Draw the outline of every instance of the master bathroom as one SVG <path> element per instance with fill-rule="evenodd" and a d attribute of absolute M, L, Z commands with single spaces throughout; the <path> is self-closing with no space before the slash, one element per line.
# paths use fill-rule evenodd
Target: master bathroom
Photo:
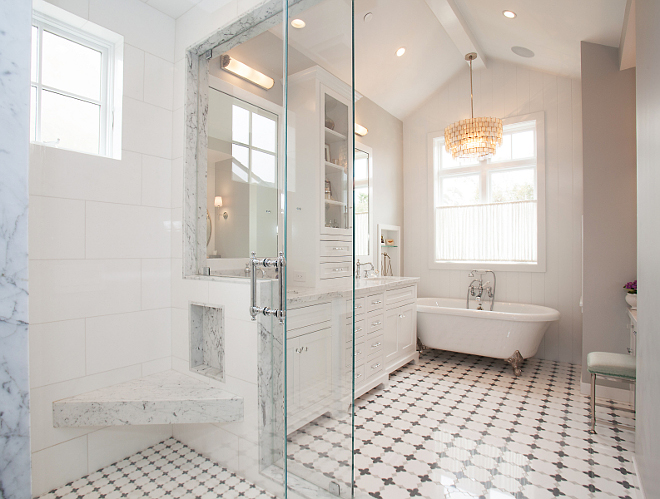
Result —
<path fill-rule="evenodd" d="M 0 149 L 7 158 L 0 185 L 2 256 L 0 498 L 200 497 L 301 498 L 660 498 L 660 434 L 653 423 L 659 408 L 655 297 L 657 238 L 652 147 L 657 144 L 660 59 L 655 50 L 660 9 L 652 0 L 527 3 L 513 0 L 36 0 L 0 5 L 0 114 Z"/>

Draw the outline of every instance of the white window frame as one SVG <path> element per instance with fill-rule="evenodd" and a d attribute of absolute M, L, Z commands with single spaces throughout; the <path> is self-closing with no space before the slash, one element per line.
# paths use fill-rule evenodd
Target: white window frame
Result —
<path fill-rule="evenodd" d="M 353 190 L 359 187 L 364 187 L 365 184 L 368 184 L 368 194 L 369 198 L 368 205 L 369 220 L 368 227 L 368 241 L 369 255 L 355 255 L 362 259 L 364 263 L 371 262 L 377 270 L 378 269 L 377 254 L 379 241 L 376 240 L 374 205 L 373 172 L 373 149 L 359 141 L 356 136 L 355 149 L 363 152 L 368 155 L 368 179 L 363 181 L 354 182 Z M 355 198 L 353 204 L 355 207 Z"/>
<path fill-rule="evenodd" d="M 435 260 L 436 250 L 435 246 L 436 238 L 436 197 L 437 175 L 435 170 L 434 145 L 435 139 L 444 137 L 444 130 L 428 133 L 428 178 L 429 220 L 429 269 L 459 270 L 470 270 L 476 267 L 487 268 L 495 271 L 546 272 L 546 222 L 545 167 L 545 145 L 544 112 L 537 112 L 519 116 L 502 119 L 504 126 L 530 121 L 534 121 L 536 130 L 537 234 L 537 261 L 533 263 L 496 263 L 480 261 L 470 262 L 461 262 L 439 261 Z M 512 160 L 504 162 L 487 163 L 483 160 L 478 165 L 452 169 L 452 174 L 458 175 L 472 173 L 479 173 L 515 167 L 518 162 Z M 483 184 L 487 175 L 481 177 L 481 197 L 487 196 L 488 186 Z M 522 167 L 527 163 L 523 160 L 519 162 Z"/>
<path fill-rule="evenodd" d="M 90 153 L 73 149 L 74 152 L 121 159 L 121 139 L 123 76 L 123 37 L 56 7 L 39 0 L 35 0 L 32 23 L 39 31 L 37 54 L 38 59 L 36 81 L 31 80 L 31 87 L 36 87 L 36 128 L 34 144 L 65 149 L 56 145 L 42 142 L 41 137 L 41 95 L 43 90 L 50 91 L 69 97 L 100 106 L 99 141 L 99 153 Z M 101 52 L 101 92 L 98 100 L 88 98 L 57 88 L 42 85 L 42 65 L 41 61 L 43 33 L 44 29 L 54 34 L 97 51 Z"/>

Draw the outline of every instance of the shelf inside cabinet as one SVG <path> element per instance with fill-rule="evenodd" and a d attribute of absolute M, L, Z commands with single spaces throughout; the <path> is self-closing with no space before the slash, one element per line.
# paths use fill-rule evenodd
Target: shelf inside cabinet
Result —
<path fill-rule="evenodd" d="M 325 161 L 325 164 L 326 168 L 331 168 L 332 170 L 336 170 L 337 172 L 346 173 L 346 169 L 344 166 L 335 164 L 327 161 Z"/>
<path fill-rule="evenodd" d="M 346 203 L 339 201 L 329 199 L 325 199 L 325 203 L 328 204 L 334 205 L 345 206 L 346 204 Z"/>
<path fill-rule="evenodd" d="M 325 128 L 325 140 L 327 144 L 333 143 L 336 142 L 345 141 L 347 140 L 347 136 L 326 127 Z"/>

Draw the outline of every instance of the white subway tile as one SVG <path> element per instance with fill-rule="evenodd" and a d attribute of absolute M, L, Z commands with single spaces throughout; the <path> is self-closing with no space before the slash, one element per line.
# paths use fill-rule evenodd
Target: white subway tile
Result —
<path fill-rule="evenodd" d="M 136 311 L 140 309 L 141 288 L 141 277 L 140 260 L 30 260 L 30 323 L 41 323 L 109 314 Z"/>
<path fill-rule="evenodd" d="M 102 201 L 131 204 L 141 204 L 141 155 L 130 151 L 123 151 L 121 160 L 91 155 L 32 144 L 30 148 L 30 194 L 64 198 Z"/>
<path fill-rule="evenodd" d="M 174 64 L 171 62 L 147 53 L 145 56 L 144 79 L 144 101 L 151 104 L 170 110 L 172 110 L 173 100 L 173 94 Z"/>
<path fill-rule="evenodd" d="M 74 200 L 37 196 L 30 196 L 29 205 L 29 247 L 30 259 L 85 259 L 85 202 L 81 200 Z"/>
<path fill-rule="evenodd" d="M 185 93 L 186 71 L 185 58 L 179 58 L 174 64 L 173 93 L 173 100 L 172 109 L 182 108 L 185 104 L 184 91 Z"/>
<path fill-rule="evenodd" d="M 172 222 L 171 245 L 171 258 L 180 260 L 177 269 L 173 273 L 174 276 L 181 277 L 183 272 L 182 261 L 183 248 L 182 227 L 182 208 L 174 208 L 171 213 Z"/>
<path fill-rule="evenodd" d="M 128 44 L 124 44 L 124 50 L 123 71 L 124 75 L 123 90 L 123 95 L 138 100 L 144 100 L 144 86 L 145 56 L 144 51 Z"/>
<path fill-rule="evenodd" d="M 249 279 L 233 279 L 222 282 L 209 282 L 209 302 L 214 304 L 223 305 L 225 309 L 226 317 L 247 321 L 250 321 L 249 308 L 251 298 L 250 283 Z"/>
<path fill-rule="evenodd" d="M 84 19 L 88 19 L 89 5 L 89 0 L 46 0 L 48 3 L 65 10 L 69 13 Z M 64 16 L 64 19 L 59 19 L 63 21 L 70 22 L 74 25 L 79 26 L 85 23 L 78 24 L 69 19 L 70 16 Z M 43 2 L 34 2 L 33 7 L 36 10 L 41 10 L 39 5 Z M 43 13 L 49 14 L 49 12 L 47 11 Z"/>
<path fill-rule="evenodd" d="M 178 18 L 193 6 L 202 0 L 142 0 L 151 5 L 157 4 L 160 11 L 166 13 L 170 17 L 174 19 Z"/>
<path fill-rule="evenodd" d="M 88 374 L 93 374 L 158 359 L 171 354 L 171 340 L 170 336 L 171 318 L 169 309 L 161 309 L 122 314 L 117 314 L 99 317 L 87 318 L 86 323 L 86 365 Z"/>
<path fill-rule="evenodd" d="M 239 457 L 238 455 L 239 443 L 238 437 L 218 427 L 211 424 L 188 424 L 184 425 L 174 425 L 173 432 L 173 437 L 187 445 L 204 456 L 218 463 L 222 466 L 234 472 L 238 472 Z"/>
<path fill-rule="evenodd" d="M 182 273 L 181 260 L 173 259 L 172 262 L 172 306 L 181 309 L 188 310 L 190 302 L 209 303 L 209 282 L 204 280 L 196 279 L 184 279 L 181 277 Z"/>
<path fill-rule="evenodd" d="M 140 426 L 118 426 L 104 428 L 88 435 L 88 467 L 91 473 L 165 440 L 172 436 L 172 425 L 142 425 Z"/>
<path fill-rule="evenodd" d="M 190 46 L 202 40 L 224 26 L 237 19 L 238 15 L 237 4 L 237 0 L 203 0 L 201 3 L 194 7 L 177 19 L 176 24 L 175 62 L 179 60 L 185 56 L 185 50 Z"/>
<path fill-rule="evenodd" d="M 147 376 L 165 371 L 171 370 L 171 356 L 167 356 L 160 359 L 155 360 L 146 362 L 141 365 L 142 369 L 142 377 Z"/>
<path fill-rule="evenodd" d="M 123 103 L 123 130 L 122 137 L 124 149 L 131 151 L 169 159 L 171 158 L 172 111 L 124 96 Z"/>
<path fill-rule="evenodd" d="M 175 22 L 172 18 L 141 2 L 133 0 L 90 0 L 89 11 L 89 20 L 96 23 L 125 37 L 125 42 L 152 54 L 173 62 L 174 52 L 174 42 Z"/>
<path fill-rule="evenodd" d="M 257 366 L 258 344 L 257 323 L 247 320 L 239 320 L 225 317 L 225 374 L 250 383 L 257 384 Z M 248 302 L 246 301 L 245 306 L 241 309 L 249 320 L 248 307 Z"/>
<path fill-rule="evenodd" d="M 109 203 L 87 202 L 86 217 L 86 255 L 88 259 L 121 258 L 170 258 L 170 220 L 171 210 L 164 208 L 154 208 L 150 207 L 121 205 Z"/>
<path fill-rule="evenodd" d="M 184 309 L 172 308 L 171 311 L 172 322 L 171 320 L 172 340 L 172 355 L 189 363 L 189 311 Z"/>
<path fill-rule="evenodd" d="M 142 301 L 141 305 L 143 310 L 166 308 L 170 307 L 171 301 L 171 261 L 168 259 L 144 259 L 142 262 Z"/>
<path fill-rule="evenodd" d="M 171 162 L 172 161 L 154 156 L 142 155 L 142 205 L 149 206 L 167 208 L 171 208 Z"/>
<path fill-rule="evenodd" d="M 174 159 L 183 157 L 184 151 L 184 146 L 185 138 L 184 134 L 185 114 L 183 106 L 173 110 L 172 144 L 172 150 L 171 157 Z"/>
<path fill-rule="evenodd" d="M 171 204 L 172 208 L 179 208 L 180 212 L 183 205 L 183 158 L 181 157 L 172 160 L 171 169 Z"/>
<path fill-rule="evenodd" d="M 30 387 L 37 387 L 60 382 L 84 376 L 85 372 L 85 323 L 82 319 L 42 324 L 31 324 L 29 338 L 30 360 Z"/>
<path fill-rule="evenodd" d="M 46 493 L 51 490 L 83 476 L 88 473 L 87 447 L 87 437 L 83 436 L 32 454 L 32 496 L 36 497 Z"/>

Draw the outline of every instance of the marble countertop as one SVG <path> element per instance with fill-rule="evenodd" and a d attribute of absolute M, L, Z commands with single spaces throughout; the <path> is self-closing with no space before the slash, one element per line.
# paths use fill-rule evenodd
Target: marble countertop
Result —
<path fill-rule="evenodd" d="M 293 305 L 343 297 L 350 298 L 353 291 L 352 283 L 348 282 L 340 287 L 327 289 L 309 288 L 302 288 L 288 287 L 287 292 L 287 305 Z M 420 278 L 414 277 L 380 277 L 376 278 L 360 279 L 355 282 L 355 292 L 358 297 L 364 296 L 370 293 L 374 293 L 419 283 Z"/>
<path fill-rule="evenodd" d="M 72 427 L 156 424 L 233 422 L 243 420 L 244 404 L 243 398 L 189 376 L 170 370 L 82 394 L 53 402 L 53 426 L 57 428 Z"/>

